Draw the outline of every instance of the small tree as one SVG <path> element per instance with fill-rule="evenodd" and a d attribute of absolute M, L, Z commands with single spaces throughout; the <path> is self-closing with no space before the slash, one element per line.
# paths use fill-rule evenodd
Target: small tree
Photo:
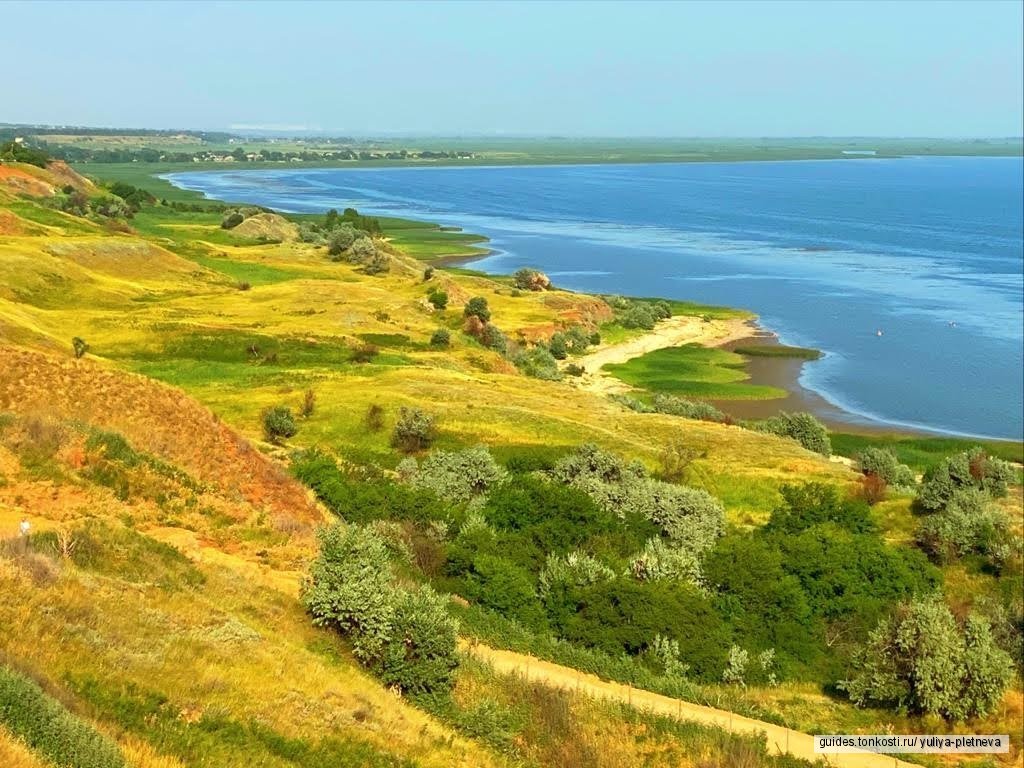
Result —
<path fill-rule="evenodd" d="M 284 406 L 275 406 L 264 410 L 262 420 L 265 437 L 269 442 L 280 444 L 283 440 L 293 437 L 298 430 L 295 420 L 290 409 Z"/>
<path fill-rule="evenodd" d="M 483 297 L 473 297 L 465 304 L 463 313 L 465 317 L 476 317 L 485 324 L 490 321 L 491 315 L 487 300 Z"/>
<path fill-rule="evenodd" d="M 409 453 L 429 448 L 437 436 L 436 420 L 434 416 L 426 413 L 419 408 L 402 406 L 400 410 L 399 418 L 393 430 L 391 442 L 392 446 L 404 452 Z"/>
<path fill-rule="evenodd" d="M 747 667 L 749 660 L 749 652 L 736 645 L 731 645 L 728 655 L 726 667 L 723 673 L 723 682 L 727 684 L 733 684 L 745 687 L 745 676 Z"/>
<path fill-rule="evenodd" d="M 349 226 L 340 226 L 332 230 L 327 241 L 329 255 L 336 260 L 340 260 L 341 255 L 351 247 L 355 241 L 356 237 L 354 229 Z"/>
<path fill-rule="evenodd" d="M 901 487 L 909 487 L 915 484 L 914 472 L 907 466 L 900 463 L 894 453 L 887 449 L 872 447 L 867 447 L 860 452 L 856 458 L 858 466 L 862 473 L 867 476 L 873 475 L 881 479 L 887 485 Z"/>
<path fill-rule="evenodd" d="M 986 491 L 994 497 L 1001 497 L 1006 495 L 1008 483 L 1012 481 L 1015 475 L 1013 467 L 1004 461 L 988 456 L 982 448 L 975 448 L 947 458 L 937 465 L 930 468 L 924 475 L 917 499 L 918 505 L 926 510 L 933 511 L 938 510 L 945 506 L 957 491 L 964 488 L 974 488 Z"/>
<path fill-rule="evenodd" d="M 894 615 L 882 620 L 871 634 L 867 643 L 854 657 L 854 676 L 840 684 L 857 706 L 879 705 L 908 710 L 913 713 L 937 714 L 951 721 L 984 716 L 993 710 L 1013 676 L 1012 659 L 994 643 L 989 622 L 977 616 L 970 616 L 961 628 L 941 597 L 937 595 L 899 606 Z"/>
<path fill-rule="evenodd" d="M 444 328 L 438 328 L 433 333 L 430 340 L 430 346 L 436 348 L 448 348 L 450 345 L 450 332 Z"/>
<path fill-rule="evenodd" d="M 363 271 L 367 274 L 380 274 L 390 271 L 390 257 L 385 253 L 375 249 L 372 254 L 368 257 L 364 263 Z"/>
<path fill-rule="evenodd" d="M 558 360 L 565 360 L 568 354 L 568 343 L 565 335 L 559 332 L 552 335 L 549 342 L 548 347 L 553 357 Z"/>
<path fill-rule="evenodd" d="M 508 350 L 508 340 L 504 333 L 495 325 L 488 323 L 484 327 L 480 335 L 480 342 L 486 347 L 494 350 L 504 355 Z"/>
<path fill-rule="evenodd" d="M 427 298 L 430 304 L 437 310 L 444 310 L 447 306 L 449 300 L 449 296 L 447 292 L 438 288 L 434 288 L 428 293 Z"/>
<path fill-rule="evenodd" d="M 352 244 L 349 250 L 349 259 L 356 263 L 367 265 L 377 255 L 377 250 L 370 238 L 366 237 L 358 237 Z"/>
<path fill-rule="evenodd" d="M 73 351 L 76 359 L 80 359 L 89 351 L 90 347 L 88 343 L 83 339 L 79 337 L 74 337 L 72 340 Z"/>
<path fill-rule="evenodd" d="M 827 456 L 831 455 L 831 445 L 826 427 L 810 413 L 789 413 L 783 412 L 756 425 L 759 430 L 795 440 L 808 450 Z"/>

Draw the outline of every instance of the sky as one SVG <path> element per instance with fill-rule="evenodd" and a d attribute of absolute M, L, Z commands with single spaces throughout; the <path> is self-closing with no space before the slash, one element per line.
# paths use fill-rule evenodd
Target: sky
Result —
<path fill-rule="evenodd" d="M 379 2 L 375 3 L 283 2 L 36 2 L 0 3 L 0 122 L 220 130 L 244 127 L 318 130 L 340 135 L 774 136 L 866 136 L 1003 137 L 1024 135 L 1024 4 L 1017 0 L 950 2 L 615 2 Z"/>

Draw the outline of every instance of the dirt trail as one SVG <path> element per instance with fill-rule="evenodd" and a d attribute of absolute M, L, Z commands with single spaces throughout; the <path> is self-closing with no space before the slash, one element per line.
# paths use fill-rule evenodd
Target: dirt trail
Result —
<path fill-rule="evenodd" d="M 717 346 L 753 335 L 754 331 L 747 320 L 739 319 L 722 320 L 716 319 L 705 321 L 695 316 L 675 316 L 659 322 L 654 329 L 640 336 L 621 343 L 604 346 L 591 353 L 574 360 L 585 372 L 577 381 L 581 389 L 605 395 L 628 392 L 632 387 L 602 371 L 603 366 L 610 364 L 619 364 L 659 349 L 694 343 L 710 346 Z"/>
<path fill-rule="evenodd" d="M 710 707 L 698 705 L 625 685 L 604 681 L 598 677 L 522 654 L 490 648 L 479 644 L 462 642 L 463 650 L 488 663 L 500 674 L 514 674 L 558 688 L 573 690 L 592 697 L 622 702 L 641 710 L 716 727 L 735 733 L 748 734 L 762 733 L 766 735 L 769 752 L 776 754 L 788 754 L 812 762 L 823 759 L 827 764 L 839 768 L 921 768 L 888 755 L 874 754 L 815 754 L 812 735 Z"/>

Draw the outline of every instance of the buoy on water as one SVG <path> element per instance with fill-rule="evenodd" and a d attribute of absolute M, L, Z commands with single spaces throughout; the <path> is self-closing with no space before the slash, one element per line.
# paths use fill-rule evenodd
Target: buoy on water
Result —
<path fill-rule="evenodd" d="M 876 336 L 880 337 L 883 336 L 883 331 L 880 329 L 876 331 Z"/>

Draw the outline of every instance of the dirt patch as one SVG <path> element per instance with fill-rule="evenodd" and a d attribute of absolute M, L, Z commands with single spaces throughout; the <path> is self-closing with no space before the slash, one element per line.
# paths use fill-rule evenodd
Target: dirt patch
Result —
<path fill-rule="evenodd" d="M 54 187 L 24 170 L 13 166 L 0 164 L 0 184 L 17 193 L 38 197 L 52 197 L 55 192 Z"/>
<path fill-rule="evenodd" d="M 235 234 L 243 237 L 284 242 L 289 241 L 294 241 L 298 239 L 298 226 L 282 217 L 276 214 L 266 213 L 262 213 L 249 217 L 232 229 Z"/>

